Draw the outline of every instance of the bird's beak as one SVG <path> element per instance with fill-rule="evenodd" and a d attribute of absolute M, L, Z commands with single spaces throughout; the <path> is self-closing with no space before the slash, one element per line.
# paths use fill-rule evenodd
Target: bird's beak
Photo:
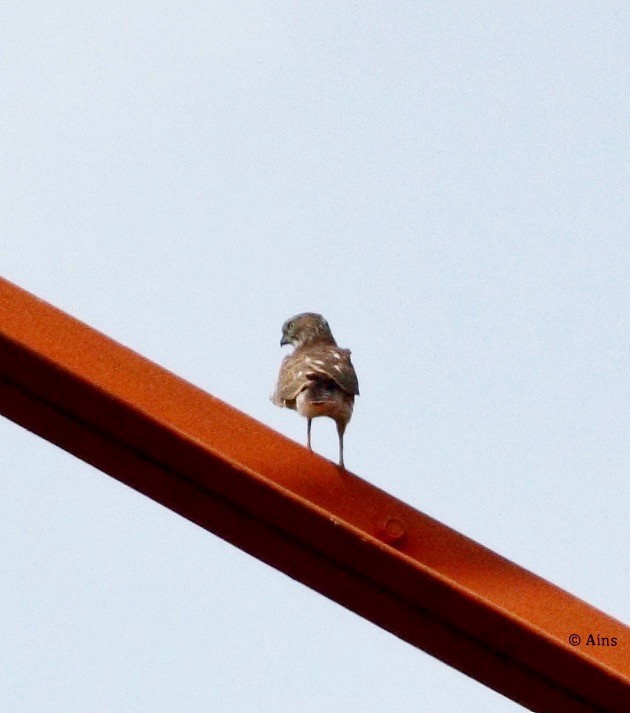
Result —
<path fill-rule="evenodd" d="M 281 339 L 280 344 L 281 347 L 285 345 L 290 344 L 289 340 L 288 340 L 284 334 L 283 335 Z"/>

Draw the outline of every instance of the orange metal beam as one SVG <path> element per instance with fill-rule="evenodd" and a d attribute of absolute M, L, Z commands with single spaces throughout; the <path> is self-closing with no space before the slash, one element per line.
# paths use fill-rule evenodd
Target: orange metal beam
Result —
<path fill-rule="evenodd" d="M 536 712 L 630 711 L 630 630 L 623 624 L 318 456 L 8 282 L 0 279 L 0 411 L 6 416 L 262 560 Z M 586 646 L 588 633 L 608 637 L 610 646 Z M 570 634 L 581 635 L 583 645 L 571 646 Z"/>

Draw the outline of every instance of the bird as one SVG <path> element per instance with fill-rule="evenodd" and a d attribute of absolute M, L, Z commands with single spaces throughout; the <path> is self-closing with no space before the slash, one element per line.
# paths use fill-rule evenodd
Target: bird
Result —
<path fill-rule="evenodd" d="M 277 384 L 271 399 L 275 405 L 295 410 L 307 420 L 307 447 L 311 450 L 311 424 L 313 418 L 321 416 L 330 417 L 335 421 L 339 440 L 339 466 L 345 470 L 343 440 L 346 427 L 352 416 L 355 396 L 359 395 L 358 379 L 352 363 L 350 350 L 338 347 L 327 322 L 322 315 L 312 312 L 304 312 L 288 319 L 283 325 L 280 346 L 293 345 L 294 351 L 282 359 Z"/>

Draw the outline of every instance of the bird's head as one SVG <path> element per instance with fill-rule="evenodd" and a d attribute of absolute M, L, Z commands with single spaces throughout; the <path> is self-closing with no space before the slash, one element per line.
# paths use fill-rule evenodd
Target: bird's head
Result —
<path fill-rule="evenodd" d="M 323 342 L 331 344 L 336 344 L 327 321 L 320 314 L 307 312 L 299 314 L 289 319 L 283 324 L 282 331 L 281 346 L 288 344 L 299 347 L 319 342 Z"/>

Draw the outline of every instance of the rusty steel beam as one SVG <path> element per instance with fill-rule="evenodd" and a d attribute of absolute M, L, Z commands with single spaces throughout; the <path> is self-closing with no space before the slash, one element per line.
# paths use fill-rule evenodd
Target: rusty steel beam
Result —
<path fill-rule="evenodd" d="M 12 284 L 0 278 L 0 410 L 4 415 L 258 558 L 528 708 L 549 713 L 630 710 L 630 630 L 616 620 L 309 451 Z M 590 633 L 607 637 L 609 645 L 586 645 Z M 582 645 L 571 645 L 570 634 L 581 635 Z"/>

